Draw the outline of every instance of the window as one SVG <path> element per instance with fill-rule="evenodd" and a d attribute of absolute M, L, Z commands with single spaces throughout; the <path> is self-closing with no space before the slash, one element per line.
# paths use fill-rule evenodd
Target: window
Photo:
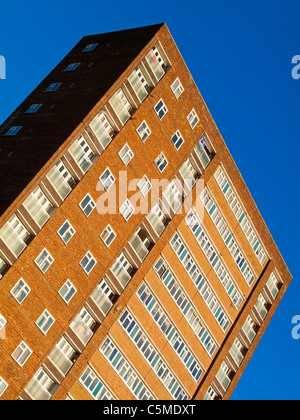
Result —
<path fill-rule="evenodd" d="M 237 310 L 242 305 L 243 299 L 241 294 L 239 290 L 234 281 L 232 276 L 222 261 L 223 261 L 220 255 L 209 237 L 200 222 L 199 218 L 192 209 L 186 218 L 186 222 L 191 231 L 198 242 L 206 257 L 213 268 L 216 274 L 231 300 Z"/>
<path fill-rule="evenodd" d="M 70 152 L 81 169 L 83 173 L 86 173 L 93 163 L 93 159 L 95 155 L 95 154 L 83 136 L 80 136 L 73 144 L 69 149 Z"/>
<path fill-rule="evenodd" d="M 168 111 L 162 99 L 161 99 L 154 108 L 160 120 L 162 120 L 164 116 L 165 116 Z"/>
<path fill-rule="evenodd" d="M 11 127 L 6 133 L 5 136 L 13 136 L 15 135 L 21 130 L 22 126 L 15 126 Z"/>
<path fill-rule="evenodd" d="M 22 341 L 18 347 L 16 349 L 12 355 L 12 357 L 22 368 L 26 362 L 29 358 L 31 356 L 32 352 L 29 347 L 28 347 L 24 341 Z"/>
<path fill-rule="evenodd" d="M 48 220 L 54 208 L 54 206 L 49 200 L 39 186 L 37 187 L 23 203 L 24 206 L 33 218 L 40 228 L 44 226 L 44 225 Z"/>
<path fill-rule="evenodd" d="M 7 388 L 8 388 L 8 384 L 4 381 L 2 377 L 0 377 L 0 398 L 4 393 Z"/>
<path fill-rule="evenodd" d="M 184 89 L 179 79 L 177 78 L 171 86 L 171 90 L 172 90 L 176 99 L 178 99 L 181 95 L 183 93 Z"/>
<path fill-rule="evenodd" d="M 112 272 L 118 280 L 124 289 L 132 277 L 133 275 L 133 267 L 126 257 L 123 252 L 118 256 L 118 257 L 111 267 Z"/>
<path fill-rule="evenodd" d="M 95 202 L 93 200 L 89 194 L 86 195 L 86 196 L 79 205 L 82 210 L 87 217 L 90 215 L 96 206 Z"/>
<path fill-rule="evenodd" d="M 125 144 L 125 145 L 121 150 L 119 153 L 119 155 L 121 159 L 125 166 L 127 166 L 134 156 L 134 155 L 129 146 L 127 145 L 129 144 Z"/>
<path fill-rule="evenodd" d="M 3 274 L 7 267 L 7 263 L 0 257 L 0 279 L 2 278 Z"/>
<path fill-rule="evenodd" d="M 203 370 L 200 365 L 196 360 L 196 358 L 188 347 L 184 342 L 183 338 L 162 307 L 161 307 L 156 298 L 149 288 L 148 288 L 144 282 L 137 292 L 138 296 L 148 312 L 157 325 L 161 332 L 170 344 L 194 379 L 198 381 L 203 372 Z M 122 322 L 126 313 L 126 310 L 119 322 Z"/>
<path fill-rule="evenodd" d="M 141 192 L 144 197 L 145 197 L 152 187 L 152 186 L 146 175 L 144 175 L 144 176 L 139 182 L 137 185 Z"/>
<path fill-rule="evenodd" d="M 129 362 L 123 355 L 112 341 L 110 337 L 107 337 L 104 342 L 100 347 L 100 351 L 106 359 L 111 365 L 126 385 L 138 400 L 153 400 L 154 398 L 151 393 L 140 378 L 135 370 Z"/>
<path fill-rule="evenodd" d="M 162 173 L 168 164 L 168 162 L 166 158 L 163 153 L 162 151 L 155 161 L 155 163 L 159 171 Z"/>
<path fill-rule="evenodd" d="M 195 152 L 196 152 L 205 170 L 206 166 L 207 167 L 211 160 L 213 156 L 213 155 L 210 151 L 207 145 L 204 136 L 195 147 Z"/>
<path fill-rule="evenodd" d="M 75 287 L 73 285 L 70 280 L 67 280 L 58 293 L 67 304 L 69 303 L 77 291 Z"/>
<path fill-rule="evenodd" d="M 0 314 L 0 331 L 4 328 L 7 322 L 5 318 Z"/>
<path fill-rule="evenodd" d="M 120 214 L 122 214 L 126 222 L 127 221 L 128 221 L 130 217 L 131 217 L 134 212 L 134 209 L 132 205 L 128 199 L 127 199 L 120 208 Z"/>
<path fill-rule="evenodd" d="M 137 67 L 129 77 L 128 79 L 130 82 L 137 95 L 141 102 L 147 97 L 149 90 L 150 92 L 150 87 L 148 82 L 140 67 Z"/>
<path fill-rule="evenodd" d="M 164 76 L 166 66 L 156 45 L 148 54 L 146 57 L 146 59 L 148 62 L 158 81 L 159 80 Z"/>
<path fill-rule="evenodd" d="M 153 370 L 164 386 L 172 396 L 175 399 L 187 399 L 188 397 L 182 386 L 180 384 L 177 378 L 169 368 L 166 363 L 153 344 L 149 339 L 141 327 L 135 320 L 128 310 L 127 309 L 119 320 L 119 322 L 125 331 Z M 176 342 L 176 347 L 180 346 L 181 350 L 184 345 L 182 340 Z M 184 356 L 190 359 L 191 354 L 189 351 Z M 189 362 L 192 363 L 192 358 Z M 193 365 L 195 365 L 194 361 Z"/>
<path fill-rule="evenodd" d="M 71 225 L 68 220 L 67 220 L 57 232 L 65 244 L 69 244 L 68 243 L 74 235 L 76 232 L 74 228 Z"/>
<path fill-rule="evenodd" d="M 70 172 L 62 161 L 63 160 L 59 160 L 47 175 L 47 177 L 59 194 L 63 200 L 68 196 L 72 189 L 75 185 L 75 181 L 73 177 Z"/>
<path fill-rule="evenodd" d="M 47 88 L 45 92 L 53 92 L 57 90 L 62 84 L 63 83 L 54 83 L 52 84 Z"/>
<path fill-rule="evenodd" d="M 90 52 L 94 50 L 98 45 L 98 43 L 92 43 L 94 44 L 89 44 L 81 51 L 84 52 Z"/>
<path fill-rule="evenodd" d="M 19 304 L 22 304 L 30 292 L 31 290 L 24 280 L 21 278 L 16 284 L 12 290 L 11 291 L 12 296 L 16 299 Z"/>
<path fill-rule="evenodd" d="M 112 394 L 104 384 L 102 380 L 92 371 L 90 367 L 87 367 L 80 379 L 80 381 L 82 384 L 92 396 L 95 400 L 113 400 L 115 399 Z"/>
<path fill-rule="evenodd" d="M 35 113 L 41 108 L 42 104 L 34 104 L 32 105 L 31 105 L 29 109 L 26 112 L 26 114 L 30 114 Z"/>
<path fill-rule="evenodd" d="M 41 316 L 39 318 L 36 323 L 36 324 L 42 332 L 46 335 L 55 321 L 51 314 L 46 310 L 45 310 Z"/>
<path fill-rule="evenodd" d="M 177 186 L 179 185 L 173 181 L 168 185 L 168 186 L 163 193 L 164 198 L 168 201 L 167 202 L 173 211 L 176 213 L 180 207 L 181 207 L 183 198 L 182 197 L 182 191 L 181 193 L 182 188 L 181 186 Z"/>
<path fill-rule="evenodd" d="M 116 237 L 116 235 L 114 231 L 113 230 L 109 224 L 104 230 L 100 236 L 100 237 L 107 247 L 109 247 Z"/>
<path fill-rule="evenodd" d="M 79 63 L 73 63 L 69 64 L 65 70 L 64 71 L 66 72 L 73 71 L 81 64 Z"/>
<path fill-rule="evenodd" d="M 100 177 L 99 179 L 105 189 L 108 191 L 115 181 L 115 179 L 109 168 L 108 167 Z"/>
<path fill-rule="evenodd" d="M 144 120 L 143 123 L 138 127 L 137 132 L 140 137 L 141 138 L 144 143 L 150 135 L 151 133 L 151 132 L 146 122 Z"/>
<path fill-rule="evenodd" d="M 109 121 L 105 113 L 101 112 L 91 121 L 90 126 L 92 130 L 104 148 L 105 149 L 111 141 L 113 137 L 115 132 L 113 127 Z"/>
<path fill-rule="evenodd" d="M 187 119 L 192 129 L 194 129 L 198 123 L 199 121 L 199 119 L 194 109 L 193 109 L 187 117 Z"/>
<path fill-rule="evenodd" d="M 44 275 L 54 261 L 54 260 L 47 250 L 45 248 L 40 255 L 36 258 L 35 262 L 36 264 L 42 272 Z"/>
<path fill-rule="evenodd" d="M 88 275 L 89 275 L 97 263 L 95 259 L 90 252 L 88 252 L 81 261 L 80 264 L 81 266 Z"/>
<path fill-rule="evenodd" d="M 9 220 L 0 230 L 0 238 L 5 242 L 8 247 L 17 258 L 26 247 L 26 243 L 30 237 L 30 233 L 28 231 L 20 221 L 16 215 L 13 215 Z"/>
<path fill-rule="evenodd" d="M 182 145 L 184 142 L 184 141 L 179 131 L 177 130 L 175 134 L 172 136 L 171 140 L 174 145 L 177 151 L 178 150 L 179 150 Z"/>
<path fill-rule="evenodd" d="M 179 283 L 170 270 L 166 267 L 161 265 L 162 262 L 160 258 L 159 263 L 155 265 L 155 270 L 161 279 L 163 284 L 173 299 L 177 306 L 183 314 L 191 327 L 196 333 L 200 342 L 201 342 L 208 354 L 212 357 L 217 348 L 217 345 L 215 340 L 209 332 L 202 320 L 199 313 L 193 305 L 183 288 Z"/>
<path fill-rule="evenodd" d="M 129 120 L 131 114 L 133 109 L 132 106 L 125 95 L 121 87 L 113 96 L 109 101 L 119 119 L 123 125 Z"/>

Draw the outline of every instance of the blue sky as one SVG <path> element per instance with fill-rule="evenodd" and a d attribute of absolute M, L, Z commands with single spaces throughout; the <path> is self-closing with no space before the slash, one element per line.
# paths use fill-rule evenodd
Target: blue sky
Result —
<path fill-rule="evenodd" d="M 300 80 L 294 80 L 291 76 L 293 56 L 300 55 L 300 39 L 299 28 L 300 0 L 188 0 L 184 1 L 172 0 L 146 2 L 126 1 L 73 0 L 25 1 L 16 0 L 1 3 L 0 44 L 0 54 L 7 59 L 7 80 L 0 80 L 0 124 L 4 121 L 11 113 L 84 35 L 111 31 L 166 22 L 260 210 L 294 278 L 293 282 L 270 325 L 235 392 L 232 399 L 300 399 L 300 341 L 292 340 L 292 317 L 300 314 L 300 297 L 298 256 L 299 250 L 299 191 L 299 138 Z"/>

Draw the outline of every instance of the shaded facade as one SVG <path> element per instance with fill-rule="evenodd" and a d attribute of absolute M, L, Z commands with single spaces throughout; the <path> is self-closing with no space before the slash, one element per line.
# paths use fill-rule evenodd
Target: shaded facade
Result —
<path fill-rule="evenodd" d="M 0 227 L 0 334 L 0 394 L 2 399 L 226 399 L 230 397 L 291 281 L 291 276 L 210 114 L 166 26 L 155 26 L 83 38 L 66 57 L 0 128 L 0 159 L 3 196 Z M 116 214 L 103 214 L 104 195 L 116 190 Z M 138 185 L 123 197 L 120 184 L 138 180 Z M 162 181 L 161 189 L 153 188 L 156 181 Z M 189 204 L 181 207 L 184 198 Z"/>

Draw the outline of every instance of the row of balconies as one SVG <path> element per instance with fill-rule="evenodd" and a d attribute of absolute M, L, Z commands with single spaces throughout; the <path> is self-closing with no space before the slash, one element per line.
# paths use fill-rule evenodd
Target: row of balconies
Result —
<path fill-rule="evenodd" d="M 226 393 L 254 340 L 279 292 L 282 285 L 282 282 L 275 270 L 270 276 L 265 288 L 264 288 L 247 319 L 240 333 L 233 344 L 225 360 L 222 364 L 212 384 L 204 398 L 206 400 L 215 400 L 222 399 Z"/>

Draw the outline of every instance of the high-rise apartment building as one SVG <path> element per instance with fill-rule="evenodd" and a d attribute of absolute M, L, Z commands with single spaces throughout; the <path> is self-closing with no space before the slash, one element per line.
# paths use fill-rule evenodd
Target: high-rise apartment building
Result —
<path fill-rule="evenodd" d="M 120 32 L 84 37 L 50 74 L 0 127 L 1 212 L 0 233 L 0 398 L 25 400 L 134 399 L 184 400 L 191 399 L 229 399 L 290 283 L 291 276 L 220 134 L 166 26 L 163 24 Z"/>

